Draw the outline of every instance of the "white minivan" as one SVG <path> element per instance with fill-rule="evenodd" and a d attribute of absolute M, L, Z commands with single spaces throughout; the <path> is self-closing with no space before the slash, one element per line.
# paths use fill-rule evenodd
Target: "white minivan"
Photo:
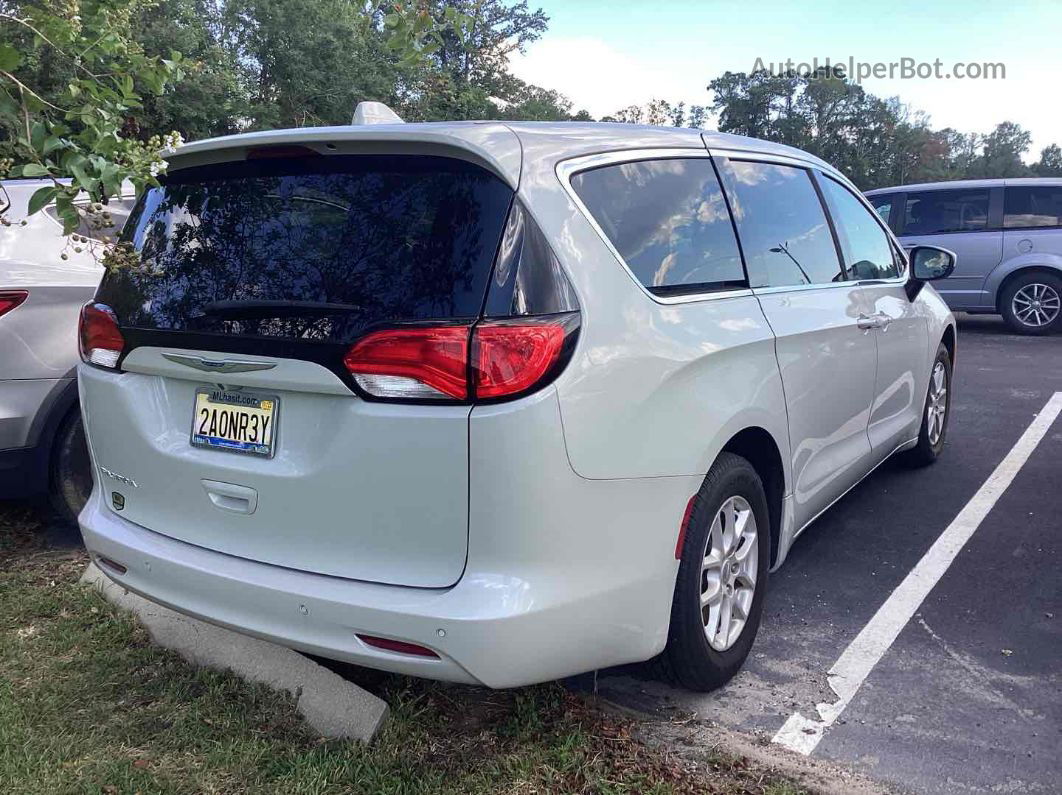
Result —
<path fill-rule="evenodd" d="M 430 678 L 507 688 L 659 656 L 662 670 L 688 689 L 717 688 L 740 668 L 757 632 L 768 578 L 804 528 L 890 455 L 901 452 L 916 465 L 934 461 L 945 443 L 956 340 L 954 317 L 926 281 L 949 274 L 955 255 L 927 246 L 905 253 L 857 190 L 829 164 L 792 148 L 725 134 L 610 124 L 470 122 L 366 125 L 254 133 L 187 144 L 171 157 L 168 174 L 135 207 L 124 233 L 140 259 L 108 273 L 81 318 L 80 392 L 96 485 L 79 521 L 99 568 L 123 587 L 190 615 L 324 657 Z"/>

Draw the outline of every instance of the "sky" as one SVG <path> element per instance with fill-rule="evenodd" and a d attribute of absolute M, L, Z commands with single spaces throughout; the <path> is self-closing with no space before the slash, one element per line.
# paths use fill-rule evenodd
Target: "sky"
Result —
<path fill-rule="evenodd" d="M 690 104 L 710 104 L 707 82 L 727 71 L 751 72 L 758 57 L 763 63 L 812 60 L 890 62 L 908 58 L 920 63 L 941 59 L 945 73 L 956 64 L 1003 63 L 1004 79 L 865 79 L 862 86 L 881 97 L 897 96 L 914 110 L 926 111 L 934 128 L 951 127 L 963 132 L 989 133 L 1001 121 L 1017 122 L 1034 136 L 1027 160 L 1037 160 L 1042 147 L 1062 141 L 1062 0 L 1003 0 L 989 3 L 978 0 L 891 0 L 880 2 L 820 0 L 815 3 L 744 0 L 531 0 L 530 7 L 541 7 L 551 19 L 546 34 L 510 60 L 513 73 L 531 83 L 559 91 L 596 117 L 655 98 Z"/>

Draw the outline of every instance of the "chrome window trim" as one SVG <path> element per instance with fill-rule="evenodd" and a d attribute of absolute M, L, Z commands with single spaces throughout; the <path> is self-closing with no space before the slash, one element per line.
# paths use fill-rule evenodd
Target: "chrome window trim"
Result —
<path fill-rule="evenodd" d="M 649 160 L 702 158 L 711 160 L 711 154 L 704 148 L 651 148 L 639 149 L 617 150 L 582 156 L 560 161 L 555 165 L 555 172 L 565 192 L 608 249 L 621 265 L 629 277 L 640 290 L 654 302 L 663 305 L 672 305 L 753 296 L 753 291 L 746 287 L 706 291 L 674 296 L 661 296 L 654 293 L 642 283 L 582 201 L 571 184 L 572 177 L 581 172 L 604 166 Z"/>

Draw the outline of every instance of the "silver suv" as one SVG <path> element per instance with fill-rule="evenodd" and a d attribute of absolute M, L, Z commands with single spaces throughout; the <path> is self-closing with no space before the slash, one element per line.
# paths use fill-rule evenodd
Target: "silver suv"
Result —
<path fill-rule="evenodd" d="M 48 182 L 37 180 L 7 180 L 0 183 L 0 210 L 8 222 L 0 227 L 0 499 L 35 497 L 46 493 L 61 516 L 73 522 L 91 490 L 91 475 L 79 413 L 76 377 L 78 316 L 81 306 L 92 297 L 103 273 L 90 238 L 119 232 L 132 204 L 131 185 L 124 198 L 112 200 L 108 206 L 113 225 L 104 232 L 82 225 L 76 241 L 64 236 L 53 205 L 27 216 L 29 198 Z"/>
<path fill-rule="evenodd" d="M 1010 327 L 1023 334 L 1045 334 L 1062 329 L 1062 178 L 1026 178 L 926 183 L 870 191 L 866 194 L 879 214 L 887 221 L 905 247 L 935 244 L 957 253 L 957 265 L 952 275 L 934 286 L 952 309 L 973 313 L 1001 313 Z"/>

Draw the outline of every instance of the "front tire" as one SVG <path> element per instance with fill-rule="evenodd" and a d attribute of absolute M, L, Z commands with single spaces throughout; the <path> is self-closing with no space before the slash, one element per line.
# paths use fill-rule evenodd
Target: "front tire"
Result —
<path fill-rule="evenodd" d="M 903 462 L 912 467 L 921 467 L 934 463 L 943 452 L 950 415 L 951 389 L 953 372 L 951 358 L 947 348 L 941 343 L 938 348 L 931 371 L 917 445 L 901 455 Z"/>
<path fill-rule="evenodd" d="M 711 691 L 723 685 L 737 673 L 750 651 L 760 623 L 768 574 L 770 551 L 770 531 L 768 506 L 762 481 L 748 460 L 724 451 L 709 472 L 696 496 L 686 531 L 675 588 L 667 646 L 658 659 L 665 677 L 681 687 L 697 691 Z"/>
<path fill-rule="evenodd" d="M 1062 278 L 1054 274 L 1038 271 L 1021 275 L 1013 279 L 1007 284 L 1000 297 L 1002 315 L 1010 328 L 1019 333 L 1029 335 L 1042 335 L 1062 331 Z"/>

